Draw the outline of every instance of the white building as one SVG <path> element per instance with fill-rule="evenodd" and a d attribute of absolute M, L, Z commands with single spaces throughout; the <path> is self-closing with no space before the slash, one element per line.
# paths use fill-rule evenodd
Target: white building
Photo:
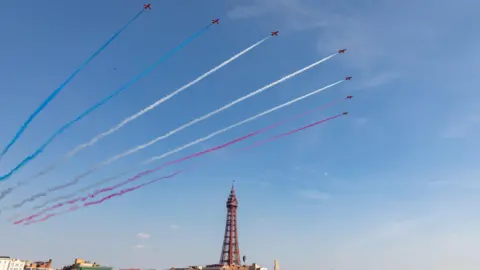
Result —
<path fill-rule="evenodd" d="M 10 263 L 8 269 L 9 270 L 23 270 L 25 265 L 25 261 L 20 260 L 16 259 L 10 259 Z"/>
<path fill-rule="evenodd" d="M 10 257 L 0 256 L 0 270 L 8 270 L 10 259 Z"/>
<path fill-rule="evenodd" d="M 20 260 L 4 256 L 0 256 L 0 270 L 23 270 L 25 265 L 25 261 Z"/>

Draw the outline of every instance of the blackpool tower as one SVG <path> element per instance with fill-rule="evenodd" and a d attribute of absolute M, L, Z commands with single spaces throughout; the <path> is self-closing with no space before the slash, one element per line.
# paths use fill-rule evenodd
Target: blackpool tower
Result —
<path fill-rule="evenodd" d="M 240 252 L 239 248 L 237 224 L 237 214 L 238 202 L 235 193 L 234 185 L 232 185 L 232 188 L 226 204 L 227 211 L 226 224 L 223 244 L 219 263 L 223 265 L 234 266 L 241 266 Z"/>

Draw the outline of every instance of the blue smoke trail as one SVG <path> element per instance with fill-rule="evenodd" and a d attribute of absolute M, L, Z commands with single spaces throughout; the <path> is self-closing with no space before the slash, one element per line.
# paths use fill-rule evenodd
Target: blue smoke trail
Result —
<path fill-rule="evenodd" d="M 116 91 L 109 96 L 102 100 L 85 111 L 74 119 L 63 126 L 57 131 L 44 143 L 32 154 L 26 158 L 8 173 L 0 177 L 0 181 L 4 181 L 25 165 L 32 160 L 37 156 L 44 151 L 44 150 L 53 140 L 67 129 L 72 125 L 86 116 L 125 90 L 131 85 L 147 74 L 151 71 L 157 66 L 176 52 L 185 46 L 192 41 L 201 34 L 210 28 L 212 25 L 211 23 L 193 35 L 188 38 L 183 42 L 168 53 L 162 57 L 155 63 L 148 68 L 143 72 Z"/>
<path fill-rule="evenodd" d="M 135 15 L 132 19 L 117 32 L 104 44 L 95 52 L 78 68 L 55 90 L 44 100 L 41 104 L 29 117 L 23 124 L 9 143 L 3 150 L 0 156 L 0 160 L 8 151 L 21 136 L 28 126 L 39 113 L 60 93 L 66 85 L 98 55 L 112 42 L 134 21 L 146 10 L 142 9 L 139 13 Z"/>

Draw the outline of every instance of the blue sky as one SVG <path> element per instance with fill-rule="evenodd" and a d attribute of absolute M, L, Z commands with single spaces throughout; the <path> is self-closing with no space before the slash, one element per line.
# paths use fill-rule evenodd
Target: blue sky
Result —
<path fill-rule="evenodd" d="M 30 214 L 30 207 L 2 214 L 0 250 L 8 255 L 26 259 L 53 259 L 56 266 L 71 262 L 76 256 L 118 267 L 147 267 L 160 268 L 217 262 L 223 237 L 224 205 L 232 180 L 236 180 L 239 203 L 240 249 L 250 260 L 272 267 L 273 259 L 279 259 L 283 269 L 296 269 L 314 266 L 324 269 L 474 269 L 480 262 L 474 251 L 479 249 L 478 239 L 480 183 L 478 177 L 480 118 L 478 103 L 479 38 L 474 29 L 479 22 L 475 15 L 480 5 L 472 0 L 425 2 L 417 1 L 359 1 L 264 0 L 260 1 L 154 1 L 152 10 L 139 19 L 67 86 L 64 91 L 36 119 L 0 165 L 0 173 L 6 173 L 64 123 L 116 89 L 214 18 L 220 18 L 221 22 L 102 108 L 72 127 L 38 158 L 0 187 L 6 188 L 57 161 L 68 151 L 200 75 L 275 30 L 281 30 L 280 34 L 213 75 L 160 106 L 94 146 L 83 151 L 53 173 L 14 193 L 1 206 L 8 205 L 48 187 L 69 180 L 98 162 L 143 143 L 344 47 L 349 48 L 346 53 L 151 147 L 114 163 L 85 179 L 83 185 L 114 174 L 137 163 L 349 75 L 353 80 L 180 153 L 175 158 L 222 143 L 306 109 L 351 94 L 356 96 L 353 100 L 263 134 L 264 138 L 345 110 L 351 115 L 240 155 L 234 152 L 240 145 L 197 159 L 203 166 L 195 172 L 139 190 L 97 207 L 92 207 L 33 226 L 12 226 L 6 221 L 12 214 Z M 94 51 L 141 8 L 143 1 L 102 1 L 52 2 L 48 5 L 27 0 L 21 5 L 12 1 L 2 3 L 0 10 L 0 75 L 0 102 L 1 144 L 5 145 L 36 106 Z M 160 175 L 185 167 L 185 163 L 156 174 Z M 49 243 L 50 248 L 26 242 Z M 137 237 L 138 233 L 150 234 L 148 238 Z"/>

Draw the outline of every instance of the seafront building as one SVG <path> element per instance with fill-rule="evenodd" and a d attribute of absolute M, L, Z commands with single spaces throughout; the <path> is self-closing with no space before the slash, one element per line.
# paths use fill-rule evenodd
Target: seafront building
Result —
<path fill-rule="evenodd" d="M 24 270 L 54 270 L 52 267 L 52 260 L 50 259 L 47 261 L 37 261 L 33 262 L 29 261 L 26 261 L 25 264 Z"/>
<path fill-rule="evenodd" d="M 8 270 L 9 260 L 10 262 L 10 257 L 2 256 L 0 256 L 0 270 Z"/>
<path fill-rule="evenodd" d="M 8 256 L 0 256 L 0 270 L 55 270 L 57 269 L 52 268 L 52 260 L 50 259 L 47 261 L 26 261 L 12 258 Z M 60 270 L 112 270 L 112 267 L 101 266 L 95 262 L 91 263 L 82 259 L 76 258 L 73 264 L 65 266 L 57 270 Z"/>
<path fill-rule="evenodd" d="M 0 256 L 0 270 L 23 270 L 25 265 L 25 261 L 20 260 L 12 258 L 11 258 L 8 256 Z"/>
<path fill-rule="evenodd" d="M 76 258 L 73 264 L 71 265 L 65 266 L 61 269 L 64 270 L 112 270 L 112 267 L 100 266 L 102 265 L 98 264 L 95 262 L 92 263 L 79 258 Z"/>

